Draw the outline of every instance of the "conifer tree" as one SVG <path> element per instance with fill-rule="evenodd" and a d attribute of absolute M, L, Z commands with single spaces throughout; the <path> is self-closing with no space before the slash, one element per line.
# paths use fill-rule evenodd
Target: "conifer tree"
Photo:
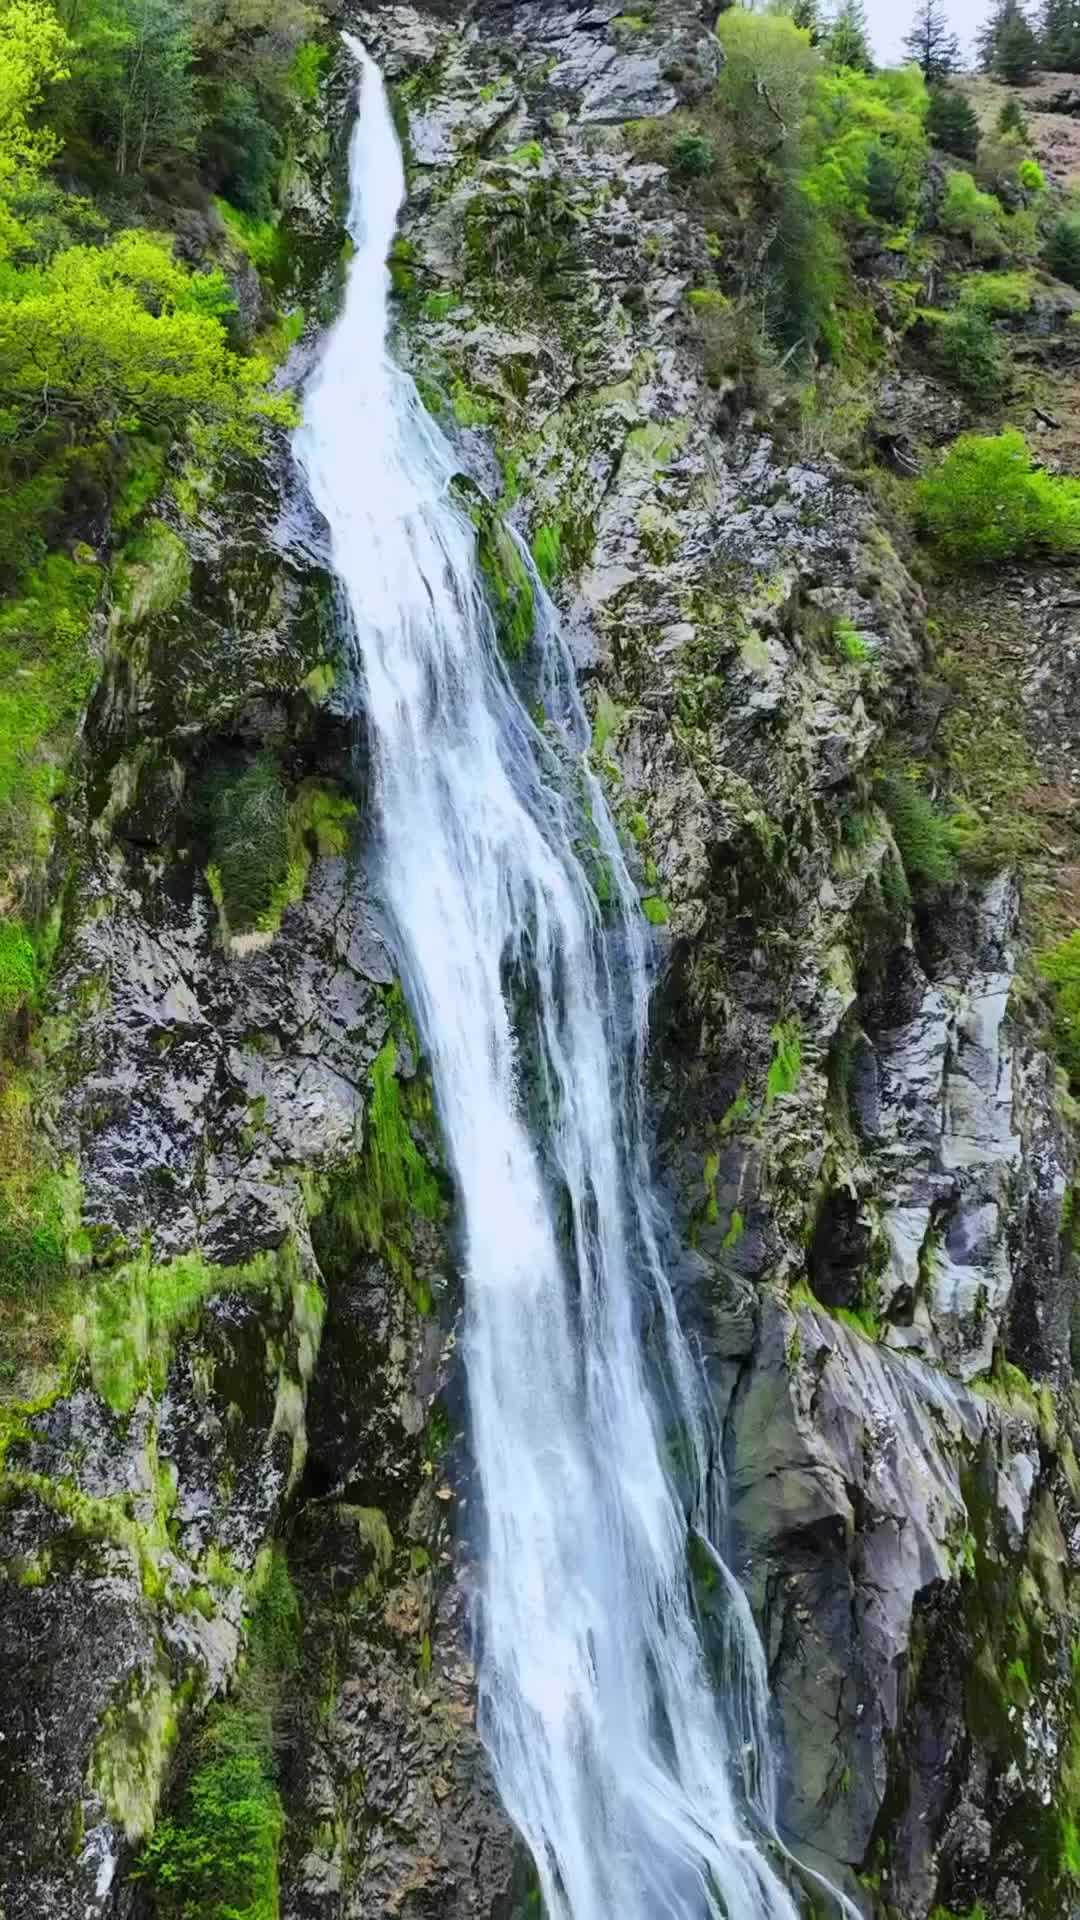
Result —
<path fill-rule="evenodd" d="M 954 88 L 939 86 L 932 89 L 926 123 L 927 133 L 934 144 L 960 159 L 976 159 L 979 137 L 979 125 L 977 116 L 967 99 Z"/>
<path fill-rule="evenodd" d="M 1073 72 L 1080 71 L 1080 0 L 1044 0 L 1039 26 L 1039 57 L 1041 64 L 1049 68 Z"/>
<path fill-rule="evenodd" d="M 999 0 L 978 37 L 979 58 L 983 69 L 1010 84 L 1021 85 L 1029 78 L 1039 59 L 1039 44 L 1021 0 Z"/>
<path fill-rule="evenodd" d="M 904 41 L 905 50 L 911 62 L 920 68 L 929 87 L 938 84 L 954 71 L 959 64 L 960 52 L 957 36 L 950 32 L 943 0 L 924 0 L 914 18 L 911 29 Z"/>
<path fill-rule="evenodd" d="M 832 25 L 824 39 L 824 50 L 830 65 L 872 72 L 874 64 L 870 45 L 867 17 L 863 0 L 842 0 Z"/>
<path fill-rule="evenodd" d="M 811 45 L 816 46 L 821 39 L 823 30 L 819 0 L 795 0 L 791 10 L 791 18 L 796 26 L 809 33 Z"/>

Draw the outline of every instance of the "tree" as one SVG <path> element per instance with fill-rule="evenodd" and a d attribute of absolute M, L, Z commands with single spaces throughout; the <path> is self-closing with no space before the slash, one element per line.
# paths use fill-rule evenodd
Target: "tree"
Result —
<path fill-rule="evenodd" d="M 983 69 L 1011 85 L 1022 85 L 1030 76 L 1039 59 L 1039 43 L 1020 0 L 1000 0 L 978 37 L 979 58 Z"/>
<path fill-rule="evenodd" d="M 846 67 L 871 73 L 874 65 L 870 44 L 866 11 L 862 0 L 842 0 L 831 28 L 824 39 L 823 48 L 830 65 L 839 68 Z"/>
<path fill-rule="evenodd" d="M 68 247 L 47 267 L 22 273 L 0 298 L 0 408 L 8 436 L 37 441 L 58 428 L 76 443 L 80 436 L 155 431 L 189 435 L 205 444 L 252 454 L 259 450 L 263 422 L 290 423 L 293 415 L 290 401 L 266 393 L 269 365 L 255 358 L 241 358 L 230 349 L 224 321 L 235 306 L 223 273 L 193 274 L 174 259 L 169 239 L 130 229 L 103 247 Z"/>
<path fill-rule="evenodd" d="M 927 134 L 934 144 L 959 158 L 972 160 L 976 159 L 979 137 L 979 124 L 976 114 L 967 99 L 955 89 L 939 86 L 932 91 L 927 117 Z"/>
<path fill-rule="evenodd" d="M 54 133 L 36 124 L 36 113 L 48 84 L 66 78 L 70 43 L 50 7 L 33 0 L 0 0 L 0 260 L 7 258 L 23 238 L 23 227 L 12 206 L 13 199 L 26 192 L 46 165 L 55 157 L 59 143 Z"/>
<path fill-rule="evenodd" d="M 1080 217 L 1064 215 L 1056 223 L 1049 236 L 1045 250 L 1046 262 L 1052 273 L 1072 286 L 1080 288 Z"/>
<path fill-rule="evenodd" d="M 1021 141 L 1027 140 L 1028 125 L 1022 104 L 1015 96 L 1010 96 L 1004 103 L 998 114 L 995 124 L 996 131 L 1004 140 L 1015 136 Z"/>
<path fill-rule="evenodd" d="M 904 43 L 905 50 L 912 62 L 920 67 L 927 85 L 932 87 L 945 79 L 959 64 L 960 51 L 958 38 L 949 31 L 943 0 L 923 0 Z"/>
<path fill-rule="evenodd" d="M 70 0 L 67 8 L 78 40 L 66 113 L 72 130 L 86 133 L 112 156 L 118 175 L 139 170 L 167 149 L 192 147 L 199 119 L 196 95 L 195 50 L 186 9 L 170 0 Z"/>
<path fill-rule="evenodd" d="M 795 0 L 790 12 L 793 23 L 808 34 L 811 46 L 817 46 L 823 33 L 819 0 Z"/>
<path fill-rule="evenodd" d="M 901 164 L 896 155 L 880 145 L 872 149 L 867 162 L 866 185 L 866 200 L 869 211 L 874 218 L 886 222 L 897 222 L 903 219 L 908 209 L 909 201 Z"/>
<path fill-rule="evenodd" d="M 1073 72 L 1080 71 L 1080 0 L 1044 0 L 1039 26 L 1039 57 L 1041 64 L 1049 68 Z"/>

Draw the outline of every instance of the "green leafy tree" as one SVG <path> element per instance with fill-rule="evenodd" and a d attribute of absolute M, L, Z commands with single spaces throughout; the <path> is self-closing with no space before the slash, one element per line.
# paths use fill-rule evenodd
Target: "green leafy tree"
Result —
<path fill-rule="evenodd" d="M 979 57 L 983 69 L 1009 84 L 1020 85 L 1030 78 L 1039 58 L 1038 40 L 1020 0 L 1000 0 L 977 38 Z"/>
<path fill-rule="evenodd" d="M 757 165 L 785 171 L 798 167 L 803 126 L 821 70 L 821 60 L 810 44 L 809 32 L 797 28 L 788 14 L 755 13 L 735 5 L 722 14 L 715 28 L 726 58 L 717 85 L 717 99 L 729 117 L 741 152 Z"/>
<path fill-rule="evenodd" d="M 230 289 L 222 273 L 193 274 L 176 262 L 167 239 L 131 230 L 102 248 L 70 247 L 44 269 L 10 277 L 0 290 L 0 416 L 8 435 L 32 439 L 59 423 L 67 436 L 152 430 L 194 434 L 205 444 L 257 452 L 262 422 L 291 420 L 291 403 L 266 394 L 267 363 L 239 356 L 230 348 L 223 318 L 233 309 Z"/>
<path fill-rule="evenodd" d="M 72 87 L 64 117 L 69 133 L 81 133 L 113 159 L 118 175 L 141 170 L 165 151 L 192 148 L 199 122 L 195 68 L 195 49 L 186 8 L 172 0 L 69 0 L 67 19 L 77 48 L 72 63 Z"/>
<path fill-rule="evenodd" d="M 944 230 L 966 241 L 972 258 L 979 261 L 994 262 L 1007 259 L 1013 249 L 1008 215 L 995 195 L 980 190 L 971 174 L 961 170 L 949 174 L 945 197 L 939 212 L 939 223 Z"/>
<path fill-rule="evenodd" d="M 927 133 L 934 144 L 959 158 L 975 160 L 979 141 L 979 125 L 977 116 L 967 99 L 953 88 L 939 86 L 931 93 L 926 122 Z"/>
<path fill-rule="evenodd" d="M 874 66 L 865 7 L 861 0 L 842 0 L 832 25 L 823 42 L 823 48 L 829 64 L 838 68 L 850 68 L 872 73 Z"/>
<path fill-rule="evenodd" d="M 38 110 L 48 86 L 67 77 L 70 43 L 51 8 L 35 0 L 0 0 L 0 261 L 26 239 L 26 230 L 12 203 L 32 188 L 41 170 L 55 157 L 59 144 L 56 134 L 38 121 Z"/>
<path fill-rule="evenodd" d="M 959 42 L 955 34 L 950 32 L 943 0 L 922 0 L 903 45 L 911 63 L 918 65 L 928 86 L 932 87 L 946 79 L 959 65 L 960 55 Z"/>
<path fill-rule="evenodd" d="M 825 74 L 819 83 L 804 137 L 813 160 L 804 175 L 807 194 L 837 224 L 856 224 L 896 215 L 881 210 L 886 199 L 906 212 L 912 203 L 923 181 L 927 154 L 925 129 L 926 95 L 921 75 L 913 67 L 870 75 L 853 68 Z M 879 204 L 871 203 L 872 190 Z"/>

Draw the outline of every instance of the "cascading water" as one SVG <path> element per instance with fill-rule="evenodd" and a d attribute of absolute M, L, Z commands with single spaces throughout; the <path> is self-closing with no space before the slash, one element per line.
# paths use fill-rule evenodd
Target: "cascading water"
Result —
<path fill-rule="evenodd" d="M 463 1216 L 466 1272 L 466 1360 L 473 1446 L 486 1523 L 478 1637 L 481 1726 L 503 1799 L 535 1858 L 548 1920 L 797 1920 L 794 1905 L 753 1836 L 774 1826 L 762 1655 L 739 1588 L 714 1557 L 729 1605 L 723 1684 L 706 1670 L 687 1575 L 688 1510 L 703 1552 L 715 1528 L 706 1503 L 716 1439 L 661 1261 L 643 1125 L 649 934 L 600 790 L 582 758 L 587 734 L 556 624 L 541 595 L 539 627 L 557 746 L 542 738 L 512 690 L 477 576 L 474 528 L 454 497 L 452 451 L 387 351 L 389 251 L 404 190 L 403 166 L 380 74 L 359 46 L 363 100 L 352 151 L 352 260 L 343 314 L 308 392 L 297 454 L 331 533 L 333 563 L 347 598 L 372 752 L 381 885 L 412 1007 L 428 1053 Z M 606 925 L 574 846 L 598 839 L 616 897 Z"/>

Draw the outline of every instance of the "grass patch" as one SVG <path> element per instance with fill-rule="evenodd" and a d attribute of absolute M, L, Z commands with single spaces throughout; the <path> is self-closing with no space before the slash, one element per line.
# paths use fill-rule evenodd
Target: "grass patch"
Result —
<path fill-rule="evenodd" d="M 938 896 L 956 881 L 957 866 L 953 835 L 949 821 L 915 780 L 904 774 L 886 775 L 877 783 L 876 796 L 889 821 L 905 872 L 916 900 L 926 902 Z"/>

